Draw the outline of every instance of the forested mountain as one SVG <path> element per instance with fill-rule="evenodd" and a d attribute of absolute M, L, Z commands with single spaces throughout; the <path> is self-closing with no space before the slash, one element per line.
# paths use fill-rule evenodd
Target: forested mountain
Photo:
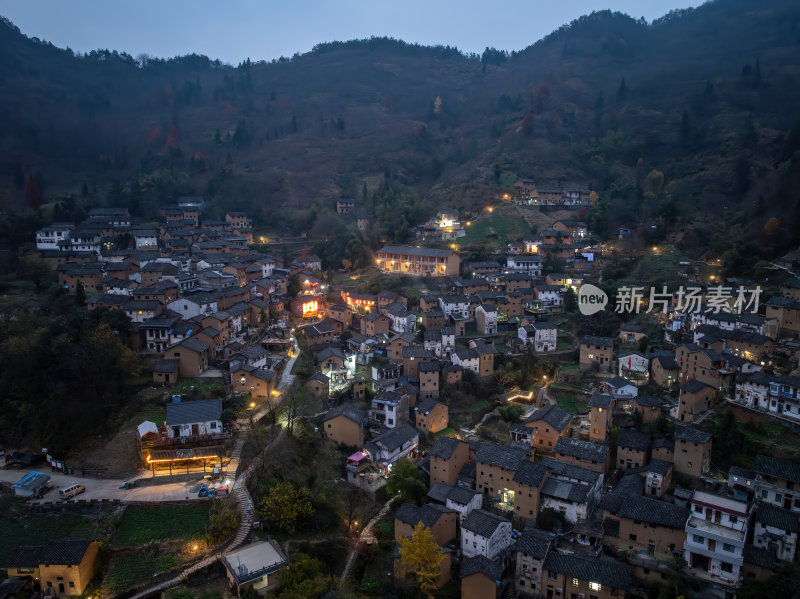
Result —
<path fill-rule="evenodd" d="M 692 10 L 676 11 L 649 25 L 618 13 L 598 12 L 574 21 L 517 54 L 489 49 L 480 56 L 467 56 L 450 47 L 422 47 L 384 38 L 318 45 L 309 53 L 266 63 L 246 60 L 234 68 L 197 55 L 166 60 L 97 51 L 82 56 L 24 36 L 8 21 L 0 25 L 0 208 L 9 213 L 72 193 L 80 205 L 127 203 L 135 213 L 151 215 L 155 206 L 181 195 L 205 195 L 214 215 L 230 206 L 251 211 L 260 225 L 283 231 L 310 229 L 336 197 L 353 195 L 377 215 L 384 238 L 398 235 L 402 224 L 427 217 L 438 205 L 469 207 L 497 196 L 516 176 L 532 178 L 542 185 L 573 184 L 595 188 L 602 200 L 589 216 L 596 231 L 608 236 L 614 226 L 659 222 L 682 232 L 682 242 L 699 250 L 754 240 L 774 253 L 797 243 L 800 230 L 798 200 L 800 132 L 800 4 L 791 0 L 715 0 Z M 711 216 L 730 223 L 723 234 L 706 223 Z"/>

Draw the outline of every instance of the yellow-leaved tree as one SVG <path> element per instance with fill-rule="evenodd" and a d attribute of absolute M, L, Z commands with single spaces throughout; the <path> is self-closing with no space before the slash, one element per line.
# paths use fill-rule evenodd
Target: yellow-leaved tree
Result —
<path fill-rule="evenodd" d="M 407 574 L 415 574 L 420 590 L 428 599 L 432 599 L 436 590 L 436 581 L 440 574 L 440 566 L 445 557 L 445 553 L 435 540 L 432 531 L 420 521 L 411 536 L 404 538 L 400 541 L 399 553 Z"/>

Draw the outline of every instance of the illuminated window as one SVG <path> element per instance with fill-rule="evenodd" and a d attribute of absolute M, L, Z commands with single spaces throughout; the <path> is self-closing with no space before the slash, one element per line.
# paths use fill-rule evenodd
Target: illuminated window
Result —
<path fill-rule="evenodd" d="M 590 582 L 589 585 L 589 589 L 593 591 L 600 591 L 601 587 L 600 583 Z"/>

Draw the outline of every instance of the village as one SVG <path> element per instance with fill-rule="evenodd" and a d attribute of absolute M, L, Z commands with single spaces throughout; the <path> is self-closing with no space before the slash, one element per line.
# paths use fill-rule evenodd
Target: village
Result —
<path fill-rule="evenodd" d="M 597 200 L 584 188 L 539 188 L 523 178 L 510 195 L 476 215 L 444 209 L 413 231 L 414 243 L 379 247 L 369 272 L 329 267 L 302 242 L 270 249 L 244 212 L 227 212 L 224 221 L 205 220 L 203 198 L 180 198 L 160 212 L 158 224 L 133 221 L 125 208 L 94 208 L 81 225 L 54 223 L 36 232 L 35 247 L 66 293 L 83 298 L 87 310 L 121 310 L 131 322 L 125 344 L 148 361 L 152 385 L 164 395 L 164 419 L 141 420 L 129 440 L 139 460 L 137 473 L 121 481 L 92 478 L 66 456 L 6 448 L 2 487 L 33 505 L 189 502 L 232 496 L 239 519 L 220 548 L 154 584 L 139 583 L 131 597 L 143 597 L 166 589 L 220 558 L 231 588 L 270 592 L 291 563 L 290 552 L 262 524 L 248 485 L 261 460 L 281 457 L 271 444 L 241 465 L 246 432 L 260 422 L 282 432 L 306 425 L 338 457 L 339 470 L 318 473 L 386 501 L 358 522 L 349 522 L 351 546 L 375 544 L 374 529 L 390 530 L 391 585 L 410 584 L 402 546 L 428 528 L 440 555 L 435 586 L 443 596 L 581 598 L 646 597 L 655 584 L 696 597 L 733 599 L 745 584 L 767 580 L 795 561 L 800 520 L 800 465 L 765 453 L 750 454 L 730 440 L 750 427 L 790 438 L 800 427 L 800 373 L 796 372 L 800 313 L 800 280 L 785 271 L 774 295 L 762 297 L 755 281 L 723 280 L 712 265 L 696 269 L 680 289 L 652 290 L 646 280 L 631 303 L 622 291 L 601 313 L 582 317 L 581 291 L 601 284 L 603 268 L 620 258 L 612 244 L 595 238 L 584 221 L 564 218 L 498 246 L 480 260 L 465 259 L 461 248 L 467 235 L 495 210 L 557 208 L 574 211 Z M 32 575 L 43 594 L 83 595 L 98 572 L 98 539 L 65 539 L 18 553 L 6 569 L 10 581 Z M 410 463 L 425 488 L 419 501 L 409 501 L 392 479 Z M 339 199 L 334 209 L 362 232 L 371 224 L 354 199 Z M 674 249 L 664 245 L 643 250 L 662 262 L 681 260 Z M 212 382 L 219 396 L 197 395 Z M 620 229 L 619 243 L 633 233 Z"/>

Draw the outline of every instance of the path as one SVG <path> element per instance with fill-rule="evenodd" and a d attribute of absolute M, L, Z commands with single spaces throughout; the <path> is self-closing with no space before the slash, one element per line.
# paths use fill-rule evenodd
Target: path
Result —
<path fill-rule="evenodd" d="M 222 559 L 224 555 L 238 548 L 246 539 L 251 532 L 254 513 L 254 504 L 245 484 L 252 471 L 252 467 L 237 475 L 232 488 L 232 495 L 239 503 L 241 515 L 239 526 L 234 537 L 222 551 L 209 555 L 198 562 L 181 570 L 173 577 L 138 592 L 128 599 L 142 599 L 183 583 L 187 577 L 211 565 L 218 560 Z M 235 456 L 237 469 L 244 441 L 243 435 L 237 442 L 231 454 L 232 464 Z M 263 455 L 268 454 L 271 449 L 282 440 L 286 429 L 282 427 L 280 432 L 264 450 Z"/>
<path fill-rule="evenodd" d="M 340 581 L 340 587 L 344 584 L 349 574 L 355 559 L 357 547 L 362 543 L 373 544 L 377 541 L 372 531 L 374 527 L 387 513 L 398 496 L 395 496 L 388 500 L 377 514 L 369 522 L 362 530 L 357 540 L 352 542 L 351 546 Z"/>

